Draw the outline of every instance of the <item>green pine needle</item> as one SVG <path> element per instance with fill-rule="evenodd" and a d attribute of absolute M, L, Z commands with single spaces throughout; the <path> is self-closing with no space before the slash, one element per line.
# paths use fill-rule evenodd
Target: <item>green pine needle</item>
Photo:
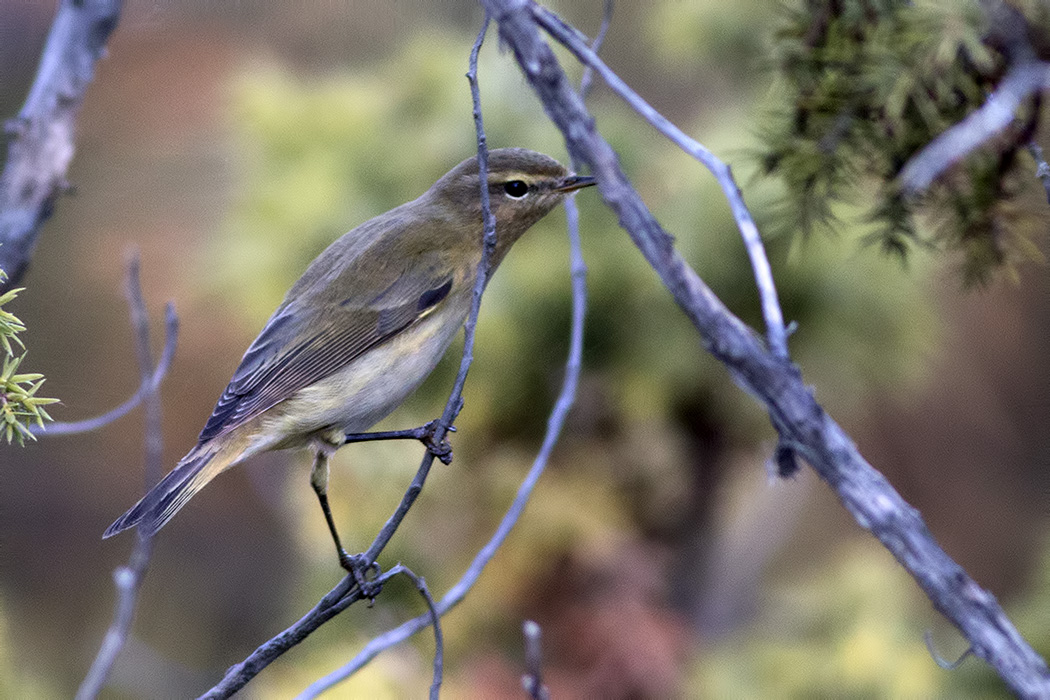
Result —
<path fill-rule="evenodd" d="M 45 379 L 41 373 L 15 373 L 25 357 L 25 347 L 18 334 L 26 329 L 21 320 L 12 313 L 0 308 L 0 345 L 3 349 L 4 357 L 0 372 L 0 430 L 9 444 L 17 440 L 20 445 L 24 445 L 26 438 L 32 440 L 36 439 L 29 427 L 34 424 L 43 429 L 46 421 L 54 420 L 43 407 L 58 402 L 58 399 L 36 396 Z M 22 288 L 17 288 L 0 295 L 0 307 L 15 299 Z M 15 355 L 15 344 L 22 351 L 20 355 Z M 7 278 L 0 269 L 0 282 Z"/>

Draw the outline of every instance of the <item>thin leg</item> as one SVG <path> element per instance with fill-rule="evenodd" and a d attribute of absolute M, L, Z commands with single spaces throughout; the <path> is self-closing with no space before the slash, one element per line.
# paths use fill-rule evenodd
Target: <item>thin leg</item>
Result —
<path fill-rule="evenodd" d="M 450 464 L 452 460 L 452 449 L 448 441 L 443 439 L 440 444 L 433 442 L 436 421 L 432 421 L 422 426 L 414 429 L 391 431 L 383 431 L 363 433 L 348 433 L 344 435 L 344 444 L 369 441 L 405 439 L 419 440 L 437 459 L 446 464 Z M 456 432 L 455 426 L 449 426 L 446 432 Z"/>
<path fill-rule="evenodd" d="M 329 529 L 337 550 L 340 563 L 347 571 L 352 571 L 351 558 L 342 546 L 330 509 L 327 497 L 327 488 L 329 477 L 328 455 L 323 450 L 318 450 L 315 454 L 315 459 L 311 475 L 311 486 L 317 495 Z"/>
<path fill-rule="evenodd" d="M 311 476 L 311 485 L 317 495 L 329 529 L 335 545 L 340 564 L 344 569 L 353 575 L 360 589 L 371 597 L 367 592 L 372 590 L 373 586 L 367 577 L 367 572 L 373 566 L 367 566 L 361 558 L 349 555 L 341 543 L 330 509 L 327 496 L 327 489 L 329 474 L 328 454 L 323 450 L 317 450 Z"/>

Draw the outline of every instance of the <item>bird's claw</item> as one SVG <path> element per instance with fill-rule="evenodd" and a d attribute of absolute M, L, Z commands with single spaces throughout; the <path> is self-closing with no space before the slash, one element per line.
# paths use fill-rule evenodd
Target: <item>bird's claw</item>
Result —
<path fill-rule="evenodd" d="M 381 590 L 382 584 L 377 581 L 382 572 L 381 568 L 377 562 L 368 562 L 363 554 L 350 555 L 344 550 L 340 550 L 339 555 L 340 565 L 353 577 L 363 597 L 368 599 L 370 606 Z"/>
<path fill-rule="evenodd" d="M 450 442 L 446 439 L 442 438 L 439 442 L 435 442 L 434 438 L 439 420 L 432 420 L 423 426 L 421 430 L 421 440 L 424 444 L 428 452 L 444 464 L 449 466 L 453 459 L 453 451 Z M 456 432 L 455 426 L 447 426 L 445 433 L 451 433 Z"/>

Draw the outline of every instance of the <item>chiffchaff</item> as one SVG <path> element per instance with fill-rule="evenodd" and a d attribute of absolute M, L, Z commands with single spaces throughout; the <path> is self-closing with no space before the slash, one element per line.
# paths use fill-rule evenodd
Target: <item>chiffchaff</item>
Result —
<path fill-rule="evenodd" d="M 136 525 L 146 536 L 157 532 L 196 493 L 219 474 L 256 453 L 276 449 L 305 447 L 315 454 L 311 482 L 320 499 L 343 566 L 352 570 L 353 562 L 341 547 L 327 504 L 328 457 L 346 442 L 346 435 L 363 432 L 397 408 L 434 369 L 468 314 L 482 251 L 483 228 L 477 159 L 472 157 L 452 169 L 419 198 L 365 222 L 337 240 L 311 263 L 248 349 L 193 448 L 166 477 L 103 533 L 106 538 Z M 551 157 L 524 149 L 500 149 L 489 152 L 488 186 L 497 237 L 490 268 L 496 268 L 514 242 L 570 193 L 595 183 L 593 178 L 573 175 Z"/>

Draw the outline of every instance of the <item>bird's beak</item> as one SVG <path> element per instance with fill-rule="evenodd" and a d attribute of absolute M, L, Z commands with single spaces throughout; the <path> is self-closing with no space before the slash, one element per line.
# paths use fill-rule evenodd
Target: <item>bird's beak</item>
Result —
<path fill-rule="evenodd" d="M 563 179 L 554 189 L 555 192 L 564 193 L 572 192 L 596 184 L 595 178 L 591 176 L 570 175 Z"/>

